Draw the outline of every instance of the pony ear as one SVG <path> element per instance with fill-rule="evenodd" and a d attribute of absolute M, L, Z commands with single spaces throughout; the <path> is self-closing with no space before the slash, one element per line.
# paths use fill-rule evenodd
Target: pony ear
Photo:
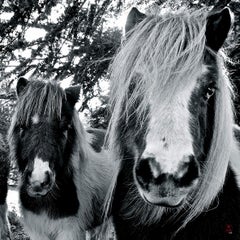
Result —
<path fill-rule="evenodd" d="M 125 33 L 129 32 L 129 31 L 135 27 L 135 25 L 139 24 L 146 16 L 146 15 L 140 12 L 137 8 L 133 7 L 129 13 L 127 19 L 125 26 Z"/>
<path fill-rule="evenodd" d="M 224 8 L 224 9 L 216 13 L 209 15 L 207 20 L 206 31 L 206 45 L 212 49 L 213 50 L 217 52 L 222 46 L 227 37 L 227 36 L 232 24 L 232 14 L 229 8 Z"/>
<path fill-rule="evenodd" d="M 79 99 L 80 91 L 81 87 L 79 85 L 77 86 L 73 86 L 66 89 L 65 90 L 67 101 L 73 106 L 77 103 Z"/>
<path fill-rule="evenodd" d="M 17 82 L 16 88 L 17 96 L 18 96 L 18 98 L 21 93 L 25 88 L 28 84 L 29 82 L 26 78 L 22 77 L 20 77 Z"/>

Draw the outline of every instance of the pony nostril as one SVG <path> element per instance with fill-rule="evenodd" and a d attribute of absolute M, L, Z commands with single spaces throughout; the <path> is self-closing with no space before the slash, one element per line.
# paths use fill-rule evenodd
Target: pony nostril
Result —
<path fill-rule="evenodd" d="M 149 178 L 151 178 L 151 172 L 150 167 L 148 163 L 147 159 L 143 159 L 141 160 L 140 160 L 136 167 L 136 177 L 138 181 L 141 185 L 144 185 L 147 181 L 148 183 Z"/>
<path fill-rule="evenodd" d="M 42 188 L 41 184 L 35 184 L 32 188 L 33 192 L 39 193 L 42 192 Z"/>
<path fill-rule="evenodd" d="M 42 187 L 45 187 L 50 185 L 51 181 L 51 176 L 49 172 L 47 170 L 45 173 L 45 178 L 43 182 L 41 184 Z"/>
<path fill-rule="evenodd" d="M 136 167 L 136 177 L 139 182 L 141 185 L 145 185 L 149 183 L 154 181 L 160 175 L 160 171 L 159 167 L 155 166 L 155 159 L 153 158 L 144 158 L 146 159 L 141 159 Z"/>
<path fill-rule="evenodd" d="M 189 159 L 191 160 L 187 163 L 185 163 L 181 166 L 180 171 L 184 174 L 181 174 L 175 177 L 175 181 L 179 186 L 183 187 L 187 187 L 191 185 L 199 178 L 200 172 L 199 166 L 194 156 L 190 156 Z"/>
<path fill-rule="evenodd" d="M 183 157 L 186 161 L 179 167 L 177 172 L 173 173 L 164 173 L 162 172 L 160 164 L 153 158 L 148 158 L 140 159 L 137 165 L 136 166 L 135 172 L 136 174 L 136 178 L 139 184 L 143 187 L 147 189 L 150 183 L 151 184 L 157 185 L 159 186 L 167 182 L 171 181 L 174 185 L 176 187 L 190 187 L 194 184 L 196 184 L 200 173 L 199 166 L 194 156 L 191 156 L 187 157 Z"/>

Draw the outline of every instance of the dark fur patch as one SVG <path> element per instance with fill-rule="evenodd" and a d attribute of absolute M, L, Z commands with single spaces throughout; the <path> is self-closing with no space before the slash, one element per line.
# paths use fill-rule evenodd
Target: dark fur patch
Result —
<path fill-rule="evenodd" d="M 205 52 L 205 60 L 204 64 L 208 65 L 208 73 L 202 78 L 198 79 L 200 87 L 194 90 L 190 99 L 189 110 L 191 114 L 191 133 L 193 137 L 194 143 L 194 153 L 199 162 L 204 161 L 205 157 L 207 154 L 211 145 L 211 142 L 213 134 L 214 119 L 215 107 L 215 94 L 208 100 L 206 99 L 206 95 L 209 87 L 217 87 L 218 72 L 216 60 L 215 56 L 208 52 Z"/>

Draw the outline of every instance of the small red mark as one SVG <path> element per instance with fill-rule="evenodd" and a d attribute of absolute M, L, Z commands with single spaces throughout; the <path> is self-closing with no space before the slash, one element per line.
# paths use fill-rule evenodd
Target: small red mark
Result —
<path fill-rule="evenodd" d="M 230 234 L 234 233 L 233 232 L 233 228 L 231 224 L 226 224 L 225 227 L 225 233 Z"/>

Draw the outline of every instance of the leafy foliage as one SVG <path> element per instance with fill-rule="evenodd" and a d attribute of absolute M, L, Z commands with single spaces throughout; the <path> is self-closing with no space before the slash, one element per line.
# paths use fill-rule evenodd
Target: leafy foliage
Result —
<path fill-rule="evenodd" d="M 107 15 L 107 10 L 111 4 L 111 0 L 97 0 L 93 1 L 81 0 L 68 1 L 44 0 L 28 0 L 24 1 L 18 0 L 13 1 L 5 0 L 0 4 L 0 14 L 8 14 L 12 15 L 10 19 L 0 24 L 0 47 L 1 53 L 0 58 L 2 73 L 1 71 L 0 80 L 6 82 L 4 86 L 8 86 L 18 77 L 27 74 L 36 78 L 51 78 L 59 81 L 69 77 L 73 83 L 82 85 L 84 100 L 83 108 L 87 107 L 87 101 L 93 97 L 93 89 L 99 78 L 105 74 L 110 60 L 120 43 L 120 31 L 117 29 L 108 29 L 104 28 L 105 18 Z M 43 37 L 34 36 L 37 32 Z"/>
<path fill-rule="evenodd" d="M 100 128 L 105 129 L 107 128 L 110 117 L 110 110 L 108 104 L 108 97 L 106 96 L 100 96 L 99 98 L 101 102 L 101 106 L 98 108 L 92 111 L 91 112 L 91 117 L 89 123 L 93 128 Z"/>

